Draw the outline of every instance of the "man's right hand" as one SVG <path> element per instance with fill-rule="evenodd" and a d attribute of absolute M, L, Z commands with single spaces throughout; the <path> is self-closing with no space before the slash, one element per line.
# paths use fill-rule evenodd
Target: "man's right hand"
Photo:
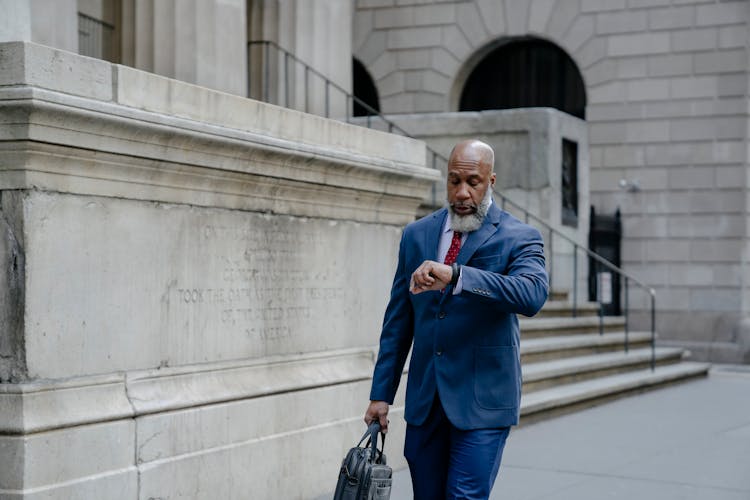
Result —
<path fill-rule="evenodd" d="M 388 403 L 384 401 L 371 401 L 366 411 L 364 418 L 365 423 L 369 426 L 374 421 L 379 421 L 381 429 L 381 432 L 386 433 L 388 429 L 388 421 L 387 417 L 389 409 Z"/>

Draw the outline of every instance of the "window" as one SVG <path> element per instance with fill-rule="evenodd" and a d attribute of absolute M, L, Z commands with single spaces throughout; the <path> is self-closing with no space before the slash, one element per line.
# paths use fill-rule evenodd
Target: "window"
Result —
<path fill-rule="evenodd" d="M 352 70 L 353 68 L 353 94 L 355 98 L 353 109 L 353 116 L 363 116 L 372 115 L 380 112 L 377 89 L 371 76 L 364 66 L 357 59 L 353 59 Z"/>
<path fill-rule="evenodd" d="M 569 226 L 576 227 L 578 222 L 578 203 L 577 170 L 578 159 L 577 150 L 577 143 L 563 138 L 562 143 L 562 164 L 561 169 L 562 175 L 561 186 L 562 208 L 562 223 Z"/>
<path fill-rule="evenodd" d="M 484 57 L 469 75 L 462 92 L 459 107 L 459 111 L 478 111 L 488 109 L 503 109 L 529 107 L 552 107 L 585 120 L 585 89 L 581 75 L 573 60 L 561 49 L 552 43 L 540 39 L 526 38 L 509 40 L 497 47 Z"/>

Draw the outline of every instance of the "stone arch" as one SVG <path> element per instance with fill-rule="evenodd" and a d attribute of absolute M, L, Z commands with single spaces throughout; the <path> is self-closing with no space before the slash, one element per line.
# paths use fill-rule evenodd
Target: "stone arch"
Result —
<path fill-rule="evenodd" d="M 466 66 L 470 71 L 464 71 L 462 84 L 454 86 L 456 109 L 460 111 L 479 111 L 485 109 L 503 109 L 523 107 L 553 107 L 585 120 L 586 92 L 581 73 L 575 62 L 564 50 L 554 43 L 539 37 L 523 36 L 519 37 L 504 37 L 494 41 L 475 53 Z"/>
<path fill-rule="evenodd" d="M 430 14 L 436 21 L 430 26 L 408 24 L 408 15 L 416 15 L 416 5 L 400 5 L 383 9 L 367 8 L 355 14 L 352 38 L 353 55 L 368 69 L 378 88 L 381 108 L 386 113 L 404 110 L 423 111 L 453 111 L 457 109 L 461 89 L 468 75 L 486 50 L 503 38 L 527 36 L 536 36 L 552 42 L 564 50 L 575 62 L 584 80 L 588 97 L 593 102 L 593 92 L 618 91 L 610 84 L 601 86 L 614 78 L 614 62 L 607 58 L 607 39 L 595 34 L 595 12 L 583 2 L 564 0 L 469 0 L 456 4 L 452 13 L 448 9 Z M 418 88 L 416 71 L 422 72 L 423 88 Z M 392 20 L 402 15 L 404 19 Z M 377 14 L 382 14 L 379 23 Z"/>
<path fill-rule="evenodd" d="M 598 85 L 611 79 L 611 61 L 606 59 L 607 52 L 606 41 L 595 36 L 594 15 L 581 11 L 579 2 L 572 2 L 565 0 L 531 0 L 520 2 L 513 0 L 474 0 L 465 6 L 468 13 L 475 9 L 480 15 L 482 22 L 469 41 L 472 50 L 463 60 L 455 72 L 447 98 L 447 109 L 453 111 L 459 109 L 460 94 L 469 75 L 480 61 L 491 52 L 512 39 L 523 37 L 532 37 L 544 40 L 554 44 L 563 50 L 577 66 L 589 101 L 590 85 Z"/>

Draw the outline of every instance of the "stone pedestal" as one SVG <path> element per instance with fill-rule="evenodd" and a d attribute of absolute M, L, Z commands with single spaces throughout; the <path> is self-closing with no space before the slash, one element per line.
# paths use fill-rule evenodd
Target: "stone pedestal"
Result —
<path fill-rule="evenodd" d="M 393 272 L 401 227 L 409 222 L 437 173 L 425 167 L 423 143 L 284 109 L 30 43 L 0 43 L 0 281 L 0 464 L 0 495 L 4 498 L 302 498 L 330 491 L 343 454 L 362 431 L 374 351 Z M 400 404 L 395 405 L 393 442 L 399 442 L 403 427 Z"/>

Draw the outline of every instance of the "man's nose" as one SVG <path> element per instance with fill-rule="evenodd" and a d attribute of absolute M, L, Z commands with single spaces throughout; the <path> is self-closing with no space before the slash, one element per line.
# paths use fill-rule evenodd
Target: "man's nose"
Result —
<path fill-rule="evenodd" d="M 456 198 L 460 200 L 465 200 L 469 198 L 470 198 L 469 190 L 467 185 L 463 183 L 458 186 L 458 188 L 456 191 Z"/>

